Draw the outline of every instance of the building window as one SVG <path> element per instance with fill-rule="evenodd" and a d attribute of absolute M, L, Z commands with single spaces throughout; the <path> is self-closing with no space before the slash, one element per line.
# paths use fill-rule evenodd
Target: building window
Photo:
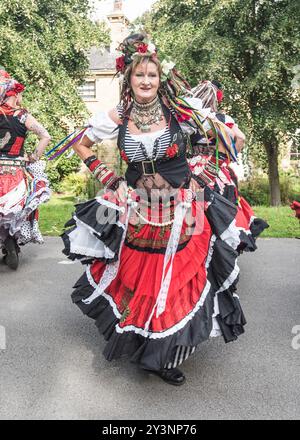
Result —
<path fill-rule="evenodd" d="M 85 100 L 95 99 L 96 97 L 96 81 L 94 80 L 86 80 L 83 85 L 78 88 L 79 94 L 82 99 Z"/>
<path fill-rule="evenodd" d="M 290 155 L 290 159 L 292 160 L 299 161 L 300 159 L 300 146 L 298 145 L 293 145 L 291 149 Z"/>

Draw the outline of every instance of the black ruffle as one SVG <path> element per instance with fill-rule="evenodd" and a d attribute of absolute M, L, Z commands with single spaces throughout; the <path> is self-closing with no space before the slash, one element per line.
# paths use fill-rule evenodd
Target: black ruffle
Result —
<path fill-rule="evenodd" d="M 251 234 L 252 234 L 254 238 L 256 238 L 265 230 L 263 229 L 269 228 L 269 225 L 263 219 L 259 218 L 255 218 L 251 224 L 250 227 Z"/>
<path fill-rule="evenodd" d="M 237 207 L 232 203 L 224 197 L 217 193 L 213 191 L 208 187 L 205 187 L 204 194 L 205 201 L 210 203 L 206 211 L 206 215 L 211 227 L 213 231 L 217 236 L 221 236 L 224 231 L 225 231 L 235 218 L 237 213 Z"/>
<path fill-rule="evenodd" d="M 216 317 L 222 333 L 225 342 L 227 343 L 236 340 L 238 336 L 244 333 L 244 325 L 246 324 L 246 320 L 239 301 L 238 297 L 232 295 L 232 290 L 235 290 L 234 285 L 226 291 L 219 293 L 218 296 L 219 309 L 220 313 Z"/>
<path fill-rule="evenodd" d="M 77 219 L 89 227 L 95 237 L 102 241 L 114 254 L 114 258 L 97 258 L 97 260 L 109 263 L 111 263 L 117 260 L 123 234 L 123 228 L 116 223 L 119 221 L 119 214 L 118 210 L 100 204 L 95 198 L 91 200 L 77 205 L 72 218 L 65 224 L 66 230 L 61 236 L 65 246 L 62 252 L 72 260 L 79 259 L 85 262 L 91 261 L 91 257 L 70 253 L 70 242 L 69 235 L 77 228 L 76 219 Z"/>
<path fill-rule="evenodd" d="M 252 252 L 256 250 L 257 248 L 256 243 L 256 239 L 264 230 L 265 229 L 269 227 L 269 225 L 263 220 L 259 218 L 255 218 L 251 224 L 250 227 L 250 233 L 248 234 L 243 231 L 240 231 L 240 243 L 237 249 L 238 253 L 244 252 Z"/>
<path fill-rule="evenodd" d="M 212 257 L 211 261 L 207 270 L 207 276 L 213 287 L 215 291 L 218 291 L 224 283 L 233 272 L 235 268 L 235 263 L 238 256 L 238 252 L 225 242 L 218 238 L 217 238 L 214 244 Z"/>

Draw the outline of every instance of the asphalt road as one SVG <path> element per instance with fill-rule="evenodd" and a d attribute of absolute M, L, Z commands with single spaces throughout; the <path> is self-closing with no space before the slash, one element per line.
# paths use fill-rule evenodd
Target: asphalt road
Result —
<path fill-rule="evenodd" d="M 82 314 L 70 299 L 71 287 L 82 272 L 80 264 L 63 264 L 64 259 L 59 238 L 46 238 L 45 246 L 29 245 L 24 249 L 19 270 L 15 274 L 0 264 L 0 419 L 89 419 L 140 420 L 171 419 L 175 420 L 204 419 L 300 419 L 300 338 L 291 332 L 296 325 L 300 334 L 300 282 L 299 277 L 300 239 L 258 239 L 259 250 L 252 254 L 243 254 L 240 258 L 241 273 L 238 293 L 247 319 L 246 332 L 235 343 L 225 344 L 222 338 L 212 339 L 201 345 L 196 353 L 182 365 L 187 378 L 186 384 L 181 387 L 170 386 L 154 376 L 149 376 L 124 360 L 109 363 L 102 356 L 104 342 L 93 322 Z M 4 330 L 6 335 L 6 349 L 3 340 Z"/>

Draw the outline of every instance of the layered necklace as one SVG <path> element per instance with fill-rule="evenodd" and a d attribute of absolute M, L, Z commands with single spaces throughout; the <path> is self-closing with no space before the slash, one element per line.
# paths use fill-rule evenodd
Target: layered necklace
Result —
<path fill-rule="evenodd" d="M 143 104 L 139 103 L 135 100 L 133 101 L 133 105 L 131 113 L 131 118 L 138 129 L 144 132 L 150 132 L 151 128 L 151 125 L 155 123 L 158 125 L 163 118 L 163 113 L 160 101 L 157 95 L 156 98 L 150 102 Z"/>

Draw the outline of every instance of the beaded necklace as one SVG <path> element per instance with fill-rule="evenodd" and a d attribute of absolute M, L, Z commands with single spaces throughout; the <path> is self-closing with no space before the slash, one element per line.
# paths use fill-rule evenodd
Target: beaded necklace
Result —
<path fill-rule="evenodd" d="M 140 129 L 143 133 L 151 131 L 151 125 L 155 123 L 158 125 L 163 118 L 163 113 L 160 101 L 157 95 L 151 102 L 144 104 L 139 103 L 135 100 L 133 101 L 133 105 L 131 113 L 131 118 L 138 129 Z"/>

